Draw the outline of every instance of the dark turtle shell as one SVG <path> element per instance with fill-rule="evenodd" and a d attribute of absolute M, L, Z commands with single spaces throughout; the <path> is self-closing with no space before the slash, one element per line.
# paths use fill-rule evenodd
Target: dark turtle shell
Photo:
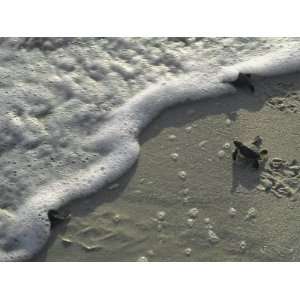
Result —
<path fill-rule="evenodd" d="M 48 217 L 50 221 L 51 227 L 52 228 L 56 225 L 69 219 L 70 218 L 70 214 L 68 213 L 63 213 L 56 210 L 54 209 L 52 209 L 48 211 Z"/>
<path fill-rule="evenodd" d="M 251 82 L 251 74 L 239 73 L 237 78 L 234 80 L 229 82 L 237 88 L 243 88 L 241 89 L 247 88 L 253 93 L 255 92 L 255 88 L 253 84 Z"/>
<path fill-rule="evenodd" d="M 241 155 L 242 155 L 246 158 L 256 160 L 260 159 L 260 154 L 256 151 L 246 146 L 242 143 L 238 141 L 234 141 L 234 144 Z"/>

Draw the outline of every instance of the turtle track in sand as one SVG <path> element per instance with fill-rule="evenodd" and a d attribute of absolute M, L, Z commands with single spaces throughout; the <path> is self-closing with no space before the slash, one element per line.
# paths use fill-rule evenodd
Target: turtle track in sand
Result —
<path fill-rule="evenodd" d="M 286 197 L 294 201 L 298 199 L 300 195 L 300 164 L 295 160 L 289 162 L 285 160 L 278 158 L 272 158 L 260 176 L 260 183 L 257 187 L 258 190 L 269 192 L 273 193 L 277 198 L 281 198 Z"/>

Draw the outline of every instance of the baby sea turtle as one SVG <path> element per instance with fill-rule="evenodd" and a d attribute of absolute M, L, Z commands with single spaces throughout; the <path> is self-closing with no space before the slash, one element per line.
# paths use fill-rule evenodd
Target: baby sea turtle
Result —
<path fill-rule="evenodd" d="M 65 221 L 69 219 L 70 218 L 70 214 L 68 213 L 63 213 L 53 209 L 52 209 L 48 211 L 48 217 L 50 221 L 51 227 L 52 228 L 56 225 Z"/>
<path fill-rule="evenodd" d="M 238 77 L 233 81 L 228 82 L 237 88 L 248 88 L 253 93 L 255 92 L 255 88 L 250 79 L 251 79 L 251 74 L 239 73 Z"/>
<path fill-rule="evenodd" d="M 261 137 L 257 136 L 254 140 L 253 142 L 248 145 L 246 145 L 236 139 L 233 142 L 236 148 L 232 155 L 233 160 L 236 160 L 238 156 L 239 157 L 249 160 L 253 162 L 253 167 L 257 169 L 259 168 L 259 162 L 267 159 L 268 152 L 266 149 L 262 150 L 259 149 L 260 145 L 261 145 L 262 141 Z"/>

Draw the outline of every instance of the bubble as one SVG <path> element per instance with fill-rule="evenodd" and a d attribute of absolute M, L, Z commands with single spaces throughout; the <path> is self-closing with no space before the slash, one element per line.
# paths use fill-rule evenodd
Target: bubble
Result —
<path fill-rule="evenodd" d="M 209 141 L 205 140 L 202 140 L 204 141 L 202 141 L 197 145 L 201 148 Z"/>
<path fill-rule="evenodd" d="M 207 216 L 204 220 L 205 225 L 206 224 L 209 224 L 210 222 L 210 218 L 208 217 Z"/>
<path fill-rule="evenodd" d="M 225 154 L 226 153 L 222 150 L 220 150 L 217 154 L 220 159 L 224 158 Z"/>
<path fill-rule="evenodd" d="M 172 153 L 170 156 L 173 161 L 177 161 L 179 156 L 179 154 L 177 153 Z"/>
<path fill-rule="evenodd" d="M 182 178 L 180 179 L 185 180 L 187 176 L 187 173 L 184 171 L 179 171 L 178 174 L 179 178 Z"/>
<path fill-rule="evenodd" d="M 232 217 L 233 217 L 237 214 L 237 210 L 235 208 L 231 207 L 230 209 L 229 207 L 228 214 Z"/>
<path fill-rule="evenodd" d="M 138 262 L 148 262 L 148 258 L 146 256 L 142 256 L 138 258 L 137 261 Z"/>
<path fill-rule="evenodd" d="M 227 118 L 225 121 L 225 124 L 228 126 L 230 126 L 232 122 L 231 120 Z"/>
<path fill-rule="evenodd" d="M 119 223 L 121 218 L 119 214 L 115 214 L 113 218 L 114 223 Z"/>
<path fill-rule="evenodd" d="M 189 133 L 192 131 L 192 126 L 189 126 L 185 128 L 185 130 L 188 134 Z"/>
<path fill-rule="evenodd" d="M 217 235 L 213 230 L 209 229 L 208 232 L 208 239 L 211 243 L 215 243 L 219 242 L 220 239 Z"/>
<path fill-rule="evenodd" d="M 230 143 L 226 142 L 223 146 L 223 149 L 227 150 L 230 149 L 231 146 Z"/>
<path fill-rule="evenodd" d="M 183 195 L 187 196 L 189 194 L 189 190 L 190 189 L 186 188 L 182 190 Z"/>
<path fill-rule="evenodd" d="M 208 224 L 204 226 L 206 227 L 204 228 L 209 229 L 213 229 L 213 225 L 212 224 Z"/>
<path fill-rule="evenodd" d="M 190 199 L 190 197 L 188 196 L 183 198 L 183 202 L 184 204 L 188 204 Z"/>
<path fill-rule="evenodd" d="M 158 232 L 161 232 L 163 228 L 163 225 L 161 223 L 157 225 L 157 228 Z"/>
<path fill-rule="evenodd" d="M 251 207 L 248 211 L 246 216 L 245 219 L 247 220 L 251 219 L 256 218 L 257 214 L 257 210 L 253 207 Z"/>
<path fill-rule="evenodd" d="M 176 139 L 176 135 L 172 134 L 173 135 L 169 135 L 168 139 L 171 140 L 175 140 Z"/>
<path fill-rule="evenodd" d="M 239 244 L 239 248 L 243 251 L 247 248 L 247 244 L 246 241 L 241 241 Z"/>
<path fill-rule="evenodd" d="M 165 218 L 166 214 L 167 213 L 163 211 L 159 211 L 157 214 L 157 216 L 158 220 L 163 221 Z"/>
<path fill-rule="evenodd" d="M 189 227 L 193 227 L 193 226 L 195 222 L 195 220 L 191 218 L 190 218 L 188 219 L 187 220 L 187 224 Z"/>
<path fill-rule="evenodd" d="M 198 216 L 199 212 L 200 211 L 196 208 L 192 208 L 188 211 L 188 215 L 192 218 L 196 218 Z"/>
<path fill-rule="evenodd" d="M 192 252 L 192 249 L 190 248 L 186 248 L 184 251 L 184 252 L 186 256 L 190 256 Z"/>
<path fill-rule="evenodd" d="M 153 257 L 155 254 L 153 250 L 151 249 L 150 249 L 147 251 L 147 255 Z"/>

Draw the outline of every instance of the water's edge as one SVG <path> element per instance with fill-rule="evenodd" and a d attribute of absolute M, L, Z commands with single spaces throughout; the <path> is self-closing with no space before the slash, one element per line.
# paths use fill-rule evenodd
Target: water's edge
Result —
<path fill-rule="evenodd" d="M 234 80 L 240 72 L 252 74 L 258 76 L 273 76 L 291 73 L 300 70 L 300 51 L 285 51 L 225 68 L 213 77 L 207 77 L 203 74 L 195 72 L 170 82 L 155 85 L 136 95 L 125 104 L 112 113 L 108 114 L 100 131 L 82 142 L 84 148 L 89 151 L 101 154 L 103 158 L 88 168 L 80 171 L 61 181 L 52 183 L 41 188 L 13 214 L 4 210 L 0 211 L 1 219 L 5 229 L 4 245 L 1 245 L 0 256 L 0 261 L 12 261 L 27 260 L 37 253 L 48 240 L 50 233 L 50 225 L 47 215 L 49 209 L 58 208 L 76 198 L 87 196 L 114 181 L 128 170 L 137 160 L 139 153 L 138 137 L 141 131 L 160 113 L 165 109 L 176 104 L 218 97 L 238 92 L 232 85 L 225 82 Z"/>

